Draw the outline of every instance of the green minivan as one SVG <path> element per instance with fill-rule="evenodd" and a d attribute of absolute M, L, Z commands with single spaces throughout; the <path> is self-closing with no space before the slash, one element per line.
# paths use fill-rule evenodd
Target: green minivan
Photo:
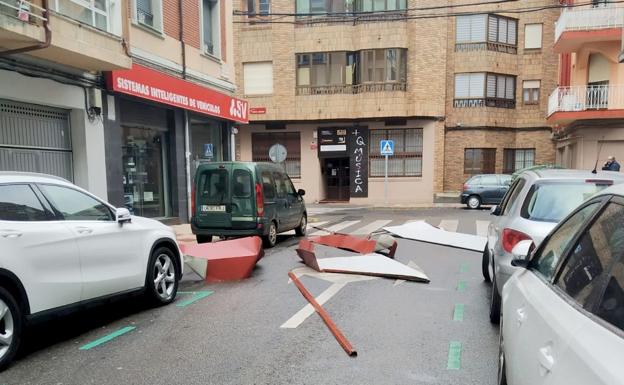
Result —
<path fill-rule="evenodd" d="M 191 228 L 199 243 L 211 242 L 213 236 L 247 236 L 256 235 L 261 236 L 266 247 L 273 247 L 277 240 L 277 234 L 294 229 L 298 236 L 305 236 L 307 224 L 307 213 L 303 197 L 305 191 L 301 189 L 296 191 L 292 182 L 282 167 L 272 163 L 248 162 L 210 162 L 199 165 L 196 171 L 192 193 L 192 209 Z"/>

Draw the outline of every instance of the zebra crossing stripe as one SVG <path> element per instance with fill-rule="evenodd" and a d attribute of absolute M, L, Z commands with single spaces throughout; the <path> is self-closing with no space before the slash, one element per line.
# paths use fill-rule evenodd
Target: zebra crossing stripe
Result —
<path fill-rule="evenodd" d="M 362 222 L 358 220 L 356 221 L 346 221 L 335 224 L 326 228 L 327 231 L 321 230 L 317 230 L 311 233 L 310 235 L 325 235 L 334 232 L 338 232 L 342 230 L 352 226 L 360 222 Z"/>
<path fill-rule="evenodd" d="M 376 220 L 354 231 L 351 231 L 350 234 L 369 234 L 382 228 L 391 222 L 393 221 L 391 220 Z"/>
<path fill-rule="evenodd" d="M 441 220 L 439 226 L 437 227 L 439 227 L 446 231 L 451 232 L 456 232 L 457 230 L 459 220 Z"/>
<path fill-rule="evenodd" d="M 478 236 L 480 236 L 487 237 L 488 229 L 488 227 L 490 223 L 490 221 L 477 220 L 476 223 L 476 231 Z"/>
<path fill-rule="evenodd" d="M 315 231 L 312 226 L 317 227 L 321 227 L 325 224 L 329 222 L 325 221 L 322 221 L 320 222 L 315 222 L 309 223 L 307 224 L 307 228 L 308 232 L 313 231 Z M 295 235 L 295 231 L 293 230 L 288 231 L 283 233 L 279 233 L 282 235 Z"/>

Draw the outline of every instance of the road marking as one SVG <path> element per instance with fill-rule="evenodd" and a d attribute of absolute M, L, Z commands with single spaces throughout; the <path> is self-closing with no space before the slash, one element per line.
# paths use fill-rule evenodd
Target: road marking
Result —
<path fill-rule="evenodd" d="M 288 320 L 279 327 L 281 328 L 296 328 L 315 312 L 314 306 L 308 304 L 299 311 Z M 321 306 L 342 289 L 347 283 L 334 283 L 317 297 L 315 299 Z"/>
<path fill-rule="evenodd" d="M 449 345 L 448 359 L 447 368 L 449 370 L 459 370 L 461 367 L 461 358 L 462 346 L 461 342 L 457 341 L 451 341 Z"/>
<path fill-rule="evenodd" d="M 464 281 L 459 281 L 457 287 L 457 291 L 462 292 L 464 292 L 466 288 L 466 282 Z"/>
<path fill-rule="evenodd" d="M 446 231 L 452 232 L 456 232 L 458 225 L 459 220 L 441 220 L 439 225 L 438 227 Z"/>
<path fill-rule="evenodd" d="M 460 265 L 460 272 L 464 273 L 467 272 L 468 272 L 469 268 L 469 264 L 465 262 Z"/>
<path fill-rule="evenodd" d="M 454 310 L 453 317 L 453 321 L 463 321 L 464 311 L 464 304 L 456 304 Z"/>
<path fill-rule="evenodd" d="M 407 264 L 407 266 L 408 266 L 423 273 L 425 272 L 413 261 L 409 261 Z M 402 279 L 398 279 L 394 282 L 393 286 L 397 286 L 407 281 Z"/>
<path fill-rule="evenodd" d="M 307 226 L 307 230 L 309 233 L 312 228 L 313 230 L 313 226 L 316 227 L 320 227 L 329 222 L 325 221 L 320 221 L 318 222 L 308 222 Z M 283 233 L 278 234 L 280 235 L 296 235 L 295 230 L 291 230 Z"/>
<path fill-rule="evenodd" d="M 490 221 L 477 220 L 476 223 L 476 227 L 477 235 L 480 236 L 487 237 L 488 231 L 488 227 L 490 223 Z"/>
<path fill-rule="evenodd" d="M 93 348 L 108 342 L 114 339 L 135 329 L 135 327 L 131 326 L 127 326 L 116 331 L 103 337 L 80 347 L 79 350 L 89 350 Z"/>
<path fill-rule="evenodd" d="M 346 221 L 338 223 L 328 227 L 324 230 L 318 230 L 311 233 L 311 235 L 326 235 L 333 232 L 339 232 L 339 231 L 354 225 L 360 222 L 359 220 L 355 221 Z"/>
<path fill-rule="evenodd" d="M 177 307 L 185 307 L 214 293 L 214 291 L 208 290 L 209 291 L 188 292 L 179 292 L 177 293 L 184 294 L 193 294 L 193 297 L 189 299 L 176 304 Z"/>
<path fill-rule="evenodd" d="M 378 230 L 382 228 L 391 222 L 393 221 L 391 220 L 377 220 L 372 222 L 367 225 L 360 228 L 354 231 L 351 231 L 350 234 L 369 234 Z"/>

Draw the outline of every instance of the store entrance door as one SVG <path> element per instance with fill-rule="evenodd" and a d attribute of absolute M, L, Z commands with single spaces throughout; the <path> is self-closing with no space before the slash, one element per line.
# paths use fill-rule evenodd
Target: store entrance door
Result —
<path fill-rule="evenodd" d="M 326 183 L 326 201 L 349 201 L 350 195 L 349 160 L 348 156 L 343 158 L 330 158 L 324 159 L 323 169 Z"/>

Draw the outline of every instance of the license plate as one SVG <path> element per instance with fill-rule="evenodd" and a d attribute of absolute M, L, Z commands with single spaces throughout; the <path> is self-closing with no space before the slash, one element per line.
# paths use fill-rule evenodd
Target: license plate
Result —
<path fill-rule="evenodd" d="M 225 205 L 202 205 L 201 207 L 201 211 L 204 212 L 225 212 L 226 210 Z"/>

